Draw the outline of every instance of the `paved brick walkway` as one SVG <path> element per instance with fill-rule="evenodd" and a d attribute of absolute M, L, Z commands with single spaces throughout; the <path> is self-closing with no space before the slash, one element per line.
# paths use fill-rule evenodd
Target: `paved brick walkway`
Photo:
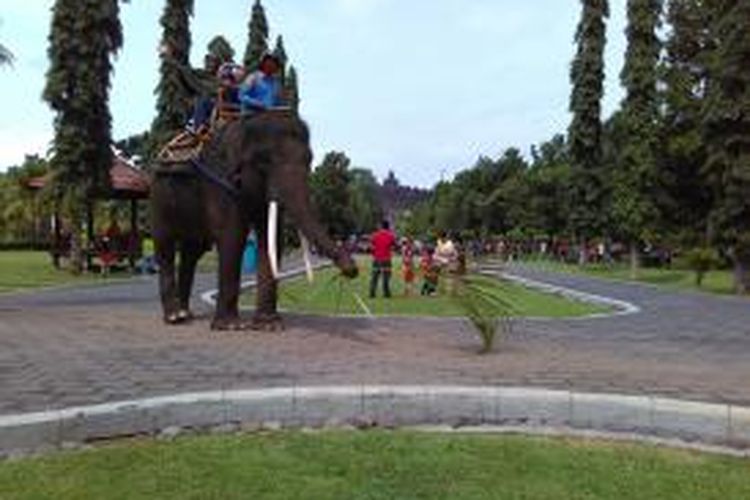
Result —
<path fill-rule="evenodd" d="M 208 330 L 207 316 L 186 328 L 165 328 L 159 320 L 155 279 L 149 278 L 114 286 L 49 291 L 32 294 L 0 297 L 0 414 L 6 414 L 191 391 L 324 384 L 406 384 L 521 385 L 596 391 L 654 394 L 689 399 L 750 405 L 750 301 L 695 293 L 668 292 L 648 287 L 513 267 L 514 274 L 636 303 L 644 309 L 639 315 L 587 320 L 518 321 L 513 334 L 494 355 L 476 356 L 478 341 L 467 326 L 456 320 L 339 319 L 289 316 L 285 333 L 213 333 Z M 200 277 L 199 290 L 211 287 L 212 277 Z"/>

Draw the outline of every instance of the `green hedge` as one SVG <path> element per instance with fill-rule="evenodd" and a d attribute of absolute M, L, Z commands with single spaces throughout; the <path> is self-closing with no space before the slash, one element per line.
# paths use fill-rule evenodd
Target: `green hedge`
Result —
<path fill-rule="evenodd" d="M 52 245 L 48 242 L 40 242 L 18 241 L 0 241 L 0 251 L 48 251 L 49 251 Z"/>

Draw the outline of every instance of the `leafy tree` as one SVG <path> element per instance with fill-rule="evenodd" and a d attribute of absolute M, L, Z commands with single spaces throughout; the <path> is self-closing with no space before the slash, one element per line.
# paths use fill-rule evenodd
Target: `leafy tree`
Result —
<path fill-rule="evenodd" d="M 479 175 L 472 184 L 463 189 L 467 197 L 472 190 L 484 195 L 477 205 L 479 209 L 478 218 L 481 222 L 479 226 L 468 227 L 464 228 L 477 232 L 488 233 L 504 233 L 522 224 L 525 216 L 528 187 L 524 177 L 529 167 L 517 148 L 509 148 L 504 153 L 502 157 L 495 162 L 485 160 L 480 162 L 475 168 Z"/>
<path fill-rule="evenodd" d="M 222 35 L 218 35 L 209 42 L 207 47 L 208 53 L 213 55 L 219 59 L 222 63 L 234 61 L 235 52 L 230 43 Z"/>
<path fill-rule="evenodd" d="M 264 9 L 260 1 L 256 0 L 252 7 L 251 16 L 248 28 L 249 29 L 248 40 L 244 57 L 244 63 L 245 67 L 251 70 L 256 69 L 263 54 L 268 51 L 268 46 L 269 28 Z"/>
<path fill-rule="evenodd" d="M 567 205 L 566 188 L 570 183 L 571 169 L 567 145 L 563 135 L 557 135 L 550 140 L 532 149 L 533 162 L 527 175 L 528 195 L 524 203 L 527 214 L 527 222 L 534 233 L 544 235 L 549 237 L 562 236 L 567 228 L 567 215 L 570 209 Z"/>
<path fill-rule="evenodd" d="M 0 173 L 0 242 L 11 243 L 35 244 L 40 243 L 42 221 L 48 219 L 42 215 L 49 212 L 45 198 L 27 188 L 27 183 L 31 178 L 45 175 L 48 171 L 48 162 L 36 155 L 26 156 L 22 165 L 11 167 L 4 173 Z"/>
<path fill-rule="evenodd" d="M 582 15 L 575 36 L 577 51 L 571 67 L 570 78 L 573 86 L 569 106 L 573 116 L 568 131 L 568 139 L 573 172 L 571 180 L 569 224 L 572 231 L 582 240 L 595 234 L 602 222 L 600 217 L 603 194 L 601 170 L 601 101 L 604 91 L 604 51 L 606 43 L 606 20 L 609 16 L 608 0 L 582 0 Z"/>
<path fill-rule="evenodd" d="M 462 230 L 471 224 L 471 210 L 472 206 L 481 200 L 477 195 L 467 198 L 462 196 L 462 190 L 454 183 L 450 183 L 444 182 L 439 184 L 436 188 L 433 208 L 434 212 L 433 218 L 435 226 L 431 230 L 443 230 L 447 229 L 456 230 Z"/>
<path fill-rule="evenodd" d="M 287 77 L 284 85 L 286 98 L 290 107 L 296 111 L 299 111 L 299 105 L 300 101 L 299 94 L 299 87 L 298 74 L 295 67 L 292 65 L 289 69 Z"/>
<path fill-rule="evenodd" d="M 144 159 L 148 157 L 149 147 L 151 143 L 150 133 L 147 131 L 142 133 L 130 136 L 115 143 L 115 147 L 122 152 L 124 156 L 130 159 L 137 158 Z"/>
<path fill-rule="evenodd" d="M 630 242 L 632 274 L 636 273 L 639 261 L 639 245 L 645 240 L 653 240 L 657 234 L 659 212 L 656 205 L 656 200 L 659 194 L 659 174 L 656 155 L 659 144 L 659 101 L 657 93 L 657 71 L 661 49 L 661 44 L 656 32 L 660 25 L 660 19 L 663 5 L 661 0 L 627 0 L 628 24 L 626 31 L 628 43 L 621 79 L 627 93 L 622 106 L 622 116 L 626 132 L 625 141 L 614 176 L 613 201 L 613 217 L 620 234 Z"/>
<path fill-rule="evenodd" d="M 659 161 L 661 165 L 660 176 L 664 191 L 658 202 L 664 228 L 674 234 L 678 244 L 690 246 L 703 246 L 707 243 L 708 229 L 708 215 L 712 203 L 710 187 L 704 175 L 703 167 L 706 161 L 706 148 L 702 135 L 701 114 L 708 78 L 708 72 L 706 56 L 709 43 L 708 33 L 710 17 L 704 0 L 672 0 L 668 2 L 666 21 L 671 28 L 665 43 L 666 54 L 662 72 L 664 110 L 663 117 L 663 152 Z"/>
<path fill-rule="evenodd" d="M 322 162 L 310 176 L 310 182 L 313 202 L 317 209 L 319 217 L 332 236 L 342 238 L 346 237 L 354 231 L 355 226 L 350 209 L 350 193 L 351 173 L 349 169 L 352 161 L 342 152 L 328 152 Z"/>
<path fill-rule="evenodd" d="M 377 228 L 378 222 L 381 216 L 381 212 L 378 197 L 379 186 L 377 180 L 371 170 L 362 168 L 355 168 L 350 170 L 349 175 L 350 179 L 349 188 L 349 207 L 355 232 L 359 234 L 368 233 Z"/>
<path fill-rule="evenodd" d="M 55 113 L 54 155 L 51 166 L 54 171 L 58 197 L 63 203 L 73 227 L 80 227 L 83 208 L 90 199 L 107 191 L 109 187 L 109 170 L 112 162 L 111 137 L 111 119 L 108 103 L 112 63 L 111 58 L 122 45 L 122 30 L 119 18 L 119 5 L 117 0 L 56 0 L 53 9 L 48 53 L 50 64 L 43 96 Z M 74 230 L 74 271 L 79 271 L 81 263 L 76 239 L 79 233 Z"/>
<path fill-rule="evenodd" d="M 412 208 L 407 212 L 402 214 L 401 218 L 397 221 L 399 233 L 408 235 L 419 238 L 429 236 L 436 226 L 434 220 L 434 192 L 430 197 Z"/>
<path fill-rule="evenodd" d="M 750 3 L 744 0 L 716 0 L 714 12 L 716 16 L 711 28 L 711 35 L 716 48 L 710 52 L 708 95 L 705 103 L 703 120 L 708 156 L 706 165 L 709 178 L 715 194 L 715 200 L 710 214 L 717 241 L 729 249 L 734 262 L 737 293 L 750 293 L 750 63 L 750 29 Z"/>
<path fill-rule="evenodd" d="M 157 115 L 152 125 L 152 135 L 156 145 L 163 142 L 185 126 L 191 114 L 192 100 L 181 80 L 179 69 L 165 57 L 161 62 L 160 73 L 160 79 L 155 92 L 157 96 Z M 162 42 L 162 50 L 168 51 L 170 59 L 178 64 L 188 66 L 191 44 L 190 19 L 193 14 L 194 0 L 167 0 L 160 22 L 163 29 Z"/>
<path fill-rule="evenodd" d="M 519 150 L 510 147 L 498 161 L 485 157 L 480 157 L 474 167 L 459 173 L 452 182 L 442 182 L 438 184 L 430 200 L 413 211 L 417 215 L 416 219 L 422 225 L 429 222 L 432 230 L 444 230 L 467 233 L 480 234 L 499 233 L 509 231 L 524 218 L 524 203 L 527 187 L 524 177 L 528 167 Z"/>

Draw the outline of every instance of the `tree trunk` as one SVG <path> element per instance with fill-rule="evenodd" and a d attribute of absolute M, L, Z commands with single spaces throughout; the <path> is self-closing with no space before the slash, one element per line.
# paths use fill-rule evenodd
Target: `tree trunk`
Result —
<path fill-rule="evenodd" d="M 75 275 L 81 274 L 83 269 L 83 260 L 82 241 L 80 227 L 80 221 L 73 220 L 71 225 L 72 229 L 70 239 L 70 246 L 69 265 L 71 273 Z"/>
<path fill-rule="evenodd" d="M 750 293 L 750 259 L 747 258 L 735 257 L 734 274 L 735 289 L 737 294 L 745 295 Z"/>
<path fill-rule="evenodd" d="M 56 207 L 51 219 L 52 239 L 51 252 L 53 265 L 55 269 L 60 269 L 60 260 L 63 246 L 62 237 L 62 233 L 60 225 L 60 218 L 58 212 L 59 209 Z"/>
<path fill-rule="evenodd" d="M 637 279 L 640 266 L 640 258 L 639 251 L 637 243 L 630 243 L 630 277 L 633 281 Z"/>
<path fill-rule="evenodd" d="M 85 252 L 85 269 L 89 272 L 91 272 L 93 264 L 93 254 L 95 238 L 94 219 L 94 209 L 95 209 L 93 201 L 87 200 L 85 205 L 86 213 L 86 244 L 84 248 Z"/>
<path fill-rule="evenodd" d="M 697 288 L 701 288 L 705 275 L 705 271 L 699 270 L 697 270 L 695 276 L 695 281 Z"/>
<path fill-rule="evenodd" d="M 583 266 L 587 264 L 588 260 L 587 253 L 587 242 L 585 238 L 581 238 L 578 249 L 578 262 L 579 266 Z"/>

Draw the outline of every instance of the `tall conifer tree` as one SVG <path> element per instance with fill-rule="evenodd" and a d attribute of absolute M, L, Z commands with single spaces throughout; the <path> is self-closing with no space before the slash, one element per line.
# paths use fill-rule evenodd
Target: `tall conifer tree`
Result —
<path fill-rule="evenodd" d="M 660 126 L 659 100 L 657 88 L 659 62 L 662 45 L 657 35 L 657 30 L 660 26 L 663 5 L 661 0 L 628 0 L 627 7 L 628 24 L 626 31 L 628 43 L 621 80 L 627 92 L 621 109 L 625 127 L 625 142 L 614 173 L 613 206 L 613 216 L 620 236 L 625 238 L 630 242 L 632 273 L 637 272 L 640 243 L 645 240 L 653 240 L 657 232 L 659 213 L 656 205 L 660 184 L 657 160 Z"/>
<path fill-rule="evenodd" d="M 602 201 L 603 197 L 601 173 L 601 102 L 604 91 L 604 51 L 606 43 L 606 20 L 610 14 L 608 0 L 582 0 L 582 16 L 575 35 L 577 51 L 571 67 L 570 76 L 573 87 L 570 99 L 570 110 L 573 115 L 568 132 L 568 140 L 573 171 L 573 178 L 570 201 L 571 210 L 569 223 L 571 231 L 582 240 L 595 234 L 601 224 Z"/>
<path fill-rule="evenodd" d="M 261 57 L 268 49 L 269 28 L 264 9 L 260 0 L 256 0 L 253 5 L 248 30 L 248 42 L 244 57 L 244 63 L 245 67 L 252 71 L 257 68 Z"/>
<path fill-rule="evenodd" d="M 72 227 L 74 271 L 80 271 L 79 234 L 85 206 L 95 197 L 109 190 L 109 172 L 112 162 L 111 117 L 109 109 L 109 94 L 112 69 L 112 57 L 120 48 L 123 42 L 118 0 L 56 0 L 53 8 L 48 53 L 50 64 L 46 77 L 46 84 L 43 95 L 55 114 L 54 123 L 54 154 L 51 164 L 55 177 L 57 199 L 62 202 Z"/>
<path fill-rule="evenodd" d="M 218 35 L 210 41 L 207 47 L 207 51 L 219 59 L 223 63 L 235 60 L 234 59 L 235 51 L 231 45 L 224 36 Z"/>
<path fill-rule="evenodd" d="M 299 93 L 299 83 L 298 74 L 295 67 L 291 65 L 288 72 L 284 87 L 285 89 L 285 94 L 288 101 L 288 104 L 294 111 L 298 112 L 300 100 Z"/>
<path fill-rule="evenodd" d="M 156 89 L 157 101 L 157 115 L 152 125 L 152 138 L 157 143 L 164 142 L 174 133 L 184 127 L 190 117 L 192 100 L 181 81 L 179 70 L 165 58 L 161 63 L 160 72 L 160 80 Z M 189 65 L 189 58 L 191 45 L 190 19 L 193 14 L 194 0 L 167 0 L 160 22 L 163 29 L 162 42 L 162 49 L 168 52 L 167 56 L 180 65 Z"/>
<path fill-rule="evenodd" d="M 277 37 L 275 46 L 273 52 L 274 56 L 279 60 L 281 67 L 281 76 L 282 82 L 285 82 L 287 72 L 287 68 L 288 58 L 285 48 L 282 35 L 278 35 Z"/>
<path fill-rule="evenodd" d="M 712 27 L 712 36 L 716 44 L 710 59 L 710 77 L 703 121 L 708 152 L 707 171 L 715 192 L 715 200 L 711 215 L 718 241 L 729 250 L 735 264 L 735 282 L 738 293 L 750 293 L 750 28 L 750 3 L 746 0 L 716 0 L 715 21 Z"/>
<path fill-rule="evenodd" d="M 665 191 L 659 201 L 664 228 L 675 234 L 680 244 L 690 246 L 702 246 L 707 244 L 708 228 L 708 214 L 711 204 L 711 192 L 702 171 L 706 160 L 706 150 L 702 135 L 701 112 L 708 78 L 706 56 L 709 43 L 708 35 L 709 21 L 704 0 L 669 0 L 666 12 L 666 21 L 669 27 L 668 36 L 665 42 L 665 57 L 662 73 L 664 104 L 663 128 L 664 146 L 661 157 L 660 177 Z"/>

